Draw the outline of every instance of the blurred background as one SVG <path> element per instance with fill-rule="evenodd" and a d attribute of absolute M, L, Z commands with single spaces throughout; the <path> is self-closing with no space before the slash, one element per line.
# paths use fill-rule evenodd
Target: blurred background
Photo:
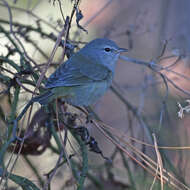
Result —
<path fill-rule="evenodd" d="M 154 145 L 153 132 L 156 137 L 158 146 L 173 147 L 177 148 L 159 149 L 161 155 L 164 168 L 171 173 L 182 183 L 186 185 L 183 189 L 189 189 L 190 185 L 189 178 L 190 174 L 189 153 L 188 147 L 190 142 L 189 115 L 185 113 L 182 119 L 178 117 L 179 108 L 178 102 L 184 107 L 188 105 L 187 101 L 190 94 L 189 82 L 190 78 L 189 60 L 190 42 L 190 21 L 189 17 L 190 1 L 186 0 L 100 0 L 93 1 L 81 0 L 78 6 L 83 16 L 79 23 L 88 33 L 77 27 L 75 14 L 72 21 L 69 36 L 70 42 L 78 45 L 78 49 L 83 47 L 84 43 L 96 38 L 108 38 L 115 41 L 120 47 L 128 48 L 129 52 L 124 55 L 148 63 L 153 62 L 166 69 L 155 71 L 142 64 L 136 64 L 120 59 L 117 65 L 113 86 L 122 97 L 110 89 L 106 94 L 93 108 L 102 121 L 115 129 L 119 134 L 128 136 L 150 144 Z M 51 39 L 51 34 L 57 37 L 65 24 L 64 19 L 71 15 L 75 1 L 67 0 L 53 1 L 25 0 L 0 1 L 0 26 L 10 33 L 9 21 L 21 24 L 19 35 L 19 24 L 16 29 L 13 28 L 29 56 L 38 64 L 42 66 L 47 63 L 56 42 Z M 92 125 L 88 124 L 89 135 L 94 136 L 105 157 L 114 158 L 111 166 L 98 154 L 89 151 L 89 174 L 85 183 L 84 189 L 151 189 L 162 189 L 159 180 L 154 184 L 154 177 L 127 155 L 124 162 L 121 152 L 113 144 Z M 25 177 L 40 187 L 39 178 L 46 181 L 45 175 L 55 166 L 58 156 L 48 147 L 41 155 L 16 155 L 14 159 L 18 159 L 14 166 L 13 173 Z M 51 183 L 51 188 L 56 190 L 61 189 L 76 189 L 70 169 L 67 165 L 63 165 L 57 171 Z M 4 93 L 0 93 L 0 109 L 5 118 L 11 118 L 12 105 L 8 96 Z M 132 145 L 157 162 L 157 155 L 155 149 L 144 144 L 130 141 Z M 1 55 L 7 55 L 8 48 L 13 46 L 7 34 L 1 29 L 0 39 Z M 31 98 L 32 94 L 22 91 L 19 96 L 19 102 L 17 106 L 18 114 Z M 7 127 L 5 119 L 1 119 L 0 135 L 2 140 L 1 145 L 6 141 Z M 63 47 L 58 47 L 52 63 L 60 63 L 63 56 Z M 18 185 L 8 180 L 8 184 L 2 183 L 2 188 L 6 184 L 9 189 L 19 189 Z M 19 54 L 13 54 L 9 58 L 19 65 L 21 60 Z M 29 33 L 24 33 L 22 25 L 38 28 Z M 12 150 L 6 153 L 4 160 L 5 165 L 9 162 Z M 123 98 L 136 109 L 135 114 L 122 99 Z M 0 72 L 9 77 L 13 76 L 2 69 L 2 57 Z M 3 83 L 1 78 L 0 86 L 2 92 L 8 87 Z M 51 67 L 46 74 L 46 78 L 54 71 L 55 67 Z M 33 108 L 33 114 L 39 109 L 41 105 L 35 104 Z M 166 184 L 163 189 L 176 189 Z M 50 36 L 40 35 L 41 30 Z M 7 65 L 5 69 L 9 70 L 13 68 Z M 10 94 L 14 94 L 14 90 L 10 88 Z M 138 161 L 139 159 L 135 154 L 131 153 Z M 30 90 L 34 90 L 34 86 L 29 86 Z M 14 35 L 10 34 L 11 38 L 15 39 Z M 55 145 L 54 139 L 51 143 Z M 144 125 L 139 120 L 143 120 Z M 10 9 L 12 14 L 10 18 Z M 93 181 L 97 180 L 97 184 Z"/>

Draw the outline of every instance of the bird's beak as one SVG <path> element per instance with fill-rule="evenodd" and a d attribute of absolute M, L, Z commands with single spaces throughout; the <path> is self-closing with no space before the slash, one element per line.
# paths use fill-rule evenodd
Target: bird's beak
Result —
<path fill-rule="evenodd" d="M 128 49 L 123 48 L 119 48 L 117 51 L 117 53 L 128 52 Z"/>

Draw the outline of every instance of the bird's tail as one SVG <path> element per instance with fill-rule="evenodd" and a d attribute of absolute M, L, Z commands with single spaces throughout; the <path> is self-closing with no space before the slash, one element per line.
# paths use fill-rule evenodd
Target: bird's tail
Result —
<path fill-rule="evenodd" d="M 49 98 L 53 96 L 53 92 L 50 90 L 46 92 L 41 95 L 34 97 L 33 100 L 34 102 L 38 102 L 42 105 L 44 105 L 48 103 L 48 101 L 49 103 L 51 98 Z"/>

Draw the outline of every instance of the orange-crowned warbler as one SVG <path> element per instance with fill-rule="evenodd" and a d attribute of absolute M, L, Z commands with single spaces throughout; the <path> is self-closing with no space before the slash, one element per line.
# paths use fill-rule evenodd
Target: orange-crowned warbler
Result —
<path fill-rule="evenodd" d="M 93 40 L 87 44 L 79 51 L 71 56 L 65 63 L 58 67 L 52 75 L 48 78 L 45 87 L 48 91 L 34 99 L 43 105 L 50 102 L 56 98 L 60 98 L 64 101 L 72 105 L 79 106 L 88 106 L 94 104 L 107 90 L 110 86 L 114 75 L 115 70 L 115 66 L 121 52 L 127 52 L 128 50 L 123 48 L 119 48 L 116 43 L 110 40 L 102 38 Z"/>

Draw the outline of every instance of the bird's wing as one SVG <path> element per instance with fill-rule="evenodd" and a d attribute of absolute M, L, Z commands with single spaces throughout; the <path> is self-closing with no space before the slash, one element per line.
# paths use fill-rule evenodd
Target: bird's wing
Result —
<path fill-rule="evenodd" d="M 95 81 L 100 81 L 106 79 L 109 73 L 109 70 L 105 67 L 103 65 L 97 64 L 93 62 L 87 58 L 81 55 L 76 54 L 70 58 L 67 62 L 59 67 L 48 79 L 45 86 L 46 88 L 50 88 L 66 86 L 75 86 L 87 84 L 91 83 Z"/>

